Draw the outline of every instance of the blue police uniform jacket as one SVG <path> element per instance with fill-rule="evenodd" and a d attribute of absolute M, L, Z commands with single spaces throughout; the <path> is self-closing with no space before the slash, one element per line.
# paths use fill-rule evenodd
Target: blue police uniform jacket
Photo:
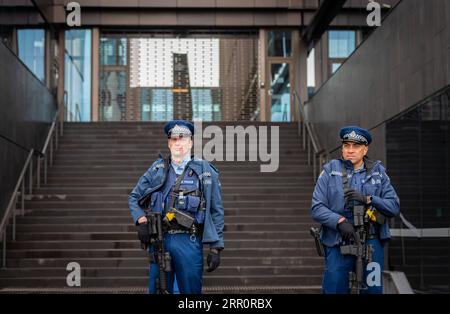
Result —
<path fill-rule="evenodd" d="M 213 165 L 206 161 L 198 158 L 193 158 L 188 167 L 195 173 L 196 179 L 200 182 L 206 204 L 204 215 L 201 219 L 204 223 L 202 243 L 209 244 L 210 248 L 224 248 L 223 232 L 224 222 L 224 209 L 222 204 L 221 189 L 221 185 L 219 179 L 219 172 Z M 161 193 L 155 193 L 166 189 L 168 178 L 174 175 L 173 168 L 169 166 L 171 169 L 166 171 L 164 159 L 158 158 L 139 180 L 137 184 L 129 195 L 128 202 L 132 217 L 135 224 L 140 217 L 145 215 L 145 209 L 143 206 L 142 200 L 152 197 L 152 203 L 154 196 L 159 195 L 164 198 L 163 202 L 167 203 L 167 195 L 161 196 Z"/>
<path fill-rule="evenodd" d="M 331 247 L 341 243 L 342 239 L 337 227 L 338 222 L 341 217 L 345 217 L 349 218 L 349 211 L 345 209 L 342 175 L 342 163 L 344 163 L 348 178 L 349 189 L 354 189 L 364 195 L 372 195 L 372 205 L 388 218 L 391 218 L 399 215 L 400 211 L 399 199 L 380 161 L 373 161 L 366 157 L 364 159 L 364 168 L 358 171 L 354 171 L 351 161 L 347 161 L 335 159 L 324 165 L 323 170 L 319 177 L 313 194 L 311 211 L 313 219 L 322 225 L 321 240 L 324 245 Z M 385 223 L 379 227 L 379 234 L 380 240 L 387 240 L 390 238 L 389 219 L 386 219 Z"/>

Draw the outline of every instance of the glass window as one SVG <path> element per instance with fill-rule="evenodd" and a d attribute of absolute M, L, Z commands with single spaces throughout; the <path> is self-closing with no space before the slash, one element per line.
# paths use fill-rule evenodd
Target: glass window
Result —
<path fill-rule="evenodd" d="M 100 48 L 101 58 L 101 65 L 126 65 L 127 42 L 127 38 L 101 38 L 101 44 Z"/>
<path fill-rule="evenodd" d="M 127 83 L 125 71 L 101 71 L 100 74 L 99 84 L 100 90 L 100 121 L 120 121 L 126 120 L 125 112 Z"/>
<path fill-rule="evenodd" d="M 101 41 L 100 52 L 101 50 L 101 64 L 104 65 L 115 65 L 115 57 L 114 59 L 115 53 L 114 49 L 115 47 L 115 39 L 108 39 L 102 38 Z"/>
<path fill-rule="evenodd" d="M 145 87 L 141 89 L 141 121 L 167 121 L 173 119 L 173 94 L 171 89 L 165 88 L 149 88 Z"/>
<path fill-rule="evenodd" d="M 290 121 L 290 93 L 289 70 L 289 63 L 278 63 L 276 64 L 271 64 L 271 84 L 270 88 L 271 102 L 271 121 L 276 122 L 285 122 Z"/>
<path fill-rule="evenodd" d="M 66 121 L 91 121 L 91 30 L 78 29 L 76 30 L 69 30 L 65 32 L 65 91 L 67 92 L 66 115 Z"/>
<path fill-rule="evenodd" d="M 223 38 L 207 37 L 177 38 L 155 33 L 155 37 L 141 36 L 134 34 L 119 35 L 105 33 L 100 36 L 99 101 L 99 120 L 108 121 L 141 119 L 145 121 L 164 121 L 176 118 L 200 119 L 207 121 L 249 119 L 259 106 L 258 77 L 258 41 L 256 33 L 244 38 L 235 38 L 227 35 Z"/>
<path fill-rule="evenodd" d="M 291 45 L 291 31 L 268 31 L 268 57 L 290 57 L 292 52 Z"/>
<path fill-rule="evenodd" d="M 356 46 L 356 31 L 338 30 L 333 31 L 329 31 L 329 58 L 346 58 L 355 50 Z"/>
<path fill-rule="evenodd" d="M 307 86 L 310 87 L 315 87 L 315 49 L 313 48 L 310 52 L 307 59 Z"/>
<path fill-rule="evenodd" d="M 333 73 L 339 69 L 341 65 L 341 63 L 334 63 L 334 62 L 331 64 L 332 68 L 332 73 Z"/>
<path fill-rule="evenodd" d="M 222 119 L 221 110 L 221 89 L 218 87 L 214 87 L 212 88 L 195 88 L 191 89 L 192 100 L 193 116 L 194 121 L 198 120 L 207 121 L 218 121 Z"/>
<path fill-rule="evenodd" d="M 36 75 L 36 77 L 42 81 L 45 81 L 45 70 L 44 72 L 45 64 L 45 29 L 20 29 L 17 31 L 18 51 L 19 57 L 30 70 L 32 72 Z"/>

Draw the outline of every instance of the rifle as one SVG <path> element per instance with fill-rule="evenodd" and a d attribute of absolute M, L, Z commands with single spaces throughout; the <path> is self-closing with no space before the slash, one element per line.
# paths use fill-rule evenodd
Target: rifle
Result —
<path fill-rule="evenodd" d="M 355 232 L 354 241 L 352 244 L 344 245 L 340 247 L 341 254 L 346 255 L 352 255 L 356 257 L 355 272 L 349 272 L 349 285 L 351 293 L 360 294 L 361 290 L 367 289 L 363 279 L 363 262 L 365 261 L 369 264 L 372 260 L 373 246 L 366 243 L 369 229 L 369 218 L 363 206 L 358 205 L 353 207 L 353 211 Z"/>
<path fill-rule="evenodd" d="M 151 239 L 149 244 L 153 247 L 153 251 L 149 251 L 149 255 L 150 261 L 158 264 L 159 268 L 159 277 L 156 281 L 157 294 L 169 294 L 168 289 L 167 278 L 167 274 L 172 271 L 171 266 L 171 257 L 169 252 L 165 252 L 164 243 L 164 239 L 162 227 L 162 217 L 161 212 L 156 212 L 147 214 L 148 226 Z"/>

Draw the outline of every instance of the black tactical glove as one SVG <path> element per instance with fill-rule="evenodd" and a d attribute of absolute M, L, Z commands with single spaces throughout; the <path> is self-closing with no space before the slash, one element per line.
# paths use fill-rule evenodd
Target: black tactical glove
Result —
<path fill-rule="evenodd" d="M 343 240 L 348 241 L 353 238 L 355 238 L 355 231 L 353 225 L 347 221 L 345 221 L 340 223 L 339 223 L 337 227 L 343 239 Z"/>
<path fill-rule="evenodd" d="M 148 223 L 142 223 L 137 226 L 138 233 L 138 237 L 140 241 L 144 244 L 148 244 L 150 241 L 150 235 L 148 225 Z"/>
<path fill-rule="evenodd" d="M 366 196 L 353 189 L 346 189 L 344 192 L 345 203 L 347 204 L 350 200 L 358 201 L 359 202 L 363 204 L 368 204 L 368 199 L 370 198 Z"/>
<path fill-rule="evenodd" d="M 207 266 L 208 264 L 207 272 L 211 272 L 215 270 L 220 264 L 220 250 L 212 248 L 208 254 L 207 259 Z"/>

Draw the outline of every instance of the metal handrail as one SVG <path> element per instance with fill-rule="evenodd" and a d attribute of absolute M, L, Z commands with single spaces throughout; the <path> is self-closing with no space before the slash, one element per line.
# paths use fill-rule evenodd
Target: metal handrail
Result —
<path fill-rule="evenodd" d="M 43 158 L 44 164 L 44 184 L 48 183 L 47 182 L 47 148 L 50 147 L 50 152 L 49 156 L 50 166 L 54 165 L 53 164 L 53 134 L 55 134 L 55 148 L 58 149 L 58 131 L 54 132 L 55 128 L 57 128 L 58 122 L 57 122 L 59 114 L 59 108 L 56 112 L 54 117 L 42 151 L 42 155 L 38 157 L 37 170 L 37 187 L 40 188 L 41 162 Z"/>
<path fill-rule="evenodd" d="M 25 184 L 25 177 L 28 168 L 29 180 L 29 186 L 28 190 L 30 195 L 32 195 L 33 189 L 33 155 L 37 154 L 37 187 L 40 188 L 40 170 L 42 158 L 44 159 L 44 182 L 47 183 L 47 149 L 50 149 L 49 158 L 51 166 L 53 163 L 53 147 L 54 145 L 56 150 L 58 147 L 58 125 L 59 107 L 53 119 L 51 126 L 45 141 L 44 146 L 41 152 L 33 148 L 29 150 L 29 153 L 7 206 L 0 224 L 0 237 L 3 243 L 2 256 L 2 267 L 6 269 L 6 253 L 7 231 L 6 229 L 11 215 L 13 216 L 12 235 L 12 240 L 16 241 L 16 206 L 19 200 L 20 195 L 21 207 L 21 216 L 24 216 L 25 212 L 25 204 L 24 204 L 26 195 Z M 55 145 L 52 144 L 55 138 Z M 63 126 L 61 122 L 60 127 Z"/>
<path fill-rule="evenodd" d="M 11 214 L 11 210 L 13 217 L 13 223 L 12 238 L 15 242 L 16 234 L 16 208 L 11 205 L 17 204 L 18 200 L 19 192 L 19 188 L 21 188 L 22 210 L 21 215 L 24 216 L 24 204 L 25 186 L 25 182 L 24 178 L 26 173 L 27 167 L 30 167 L 30 174 L 32 170 L 32 158 L 34 153 L 34 149 L 31 149 L 29 153 L 24 166 L 22 170 L 13 192 L 12 196 L 8 204 L 4 215 L 0 224 L 0 232 L 3 236 L 2 262 L 2 266 L 6 268 L 6 227 L 9 221 Z M 31 194 L 32 185 L 30 182 L 30 192 Z"/>
<path fill-rule="evenodd" d="M 63 108 L 63 117 L 59 120 L 60 122 L 60 136 L 63 136 L 63 131 L 64 117 L 65 113 L 66 115 L 68 100 L 68 93 L 65 89 L 63 95 L 63 105 L 61 106 L 59 106 L 59 108 Z"/>
<path fill-rule="evenodd" d="M 298 102 L 297 109 L 298 131 L 299 136 L 302 137 L 303 143 L 303 150 L 307 150 L 308 161 L 308 165 L 311 165 L 311 156 L 312 154 L 313 168 L 313 180 L 315 181 L 317 177 L 317 168 L 320 167 L 326 158 L 326 153 L 325 149 L 321 149 L 315 132 L 313 128 L 309 122 L 307 122 L 304 112 L 303 107 L 304 106 L 300 96 L 296 90 L 294 90 L 294 94 Z M 319 161 L 319 166 L 317 167 L 316 163 L 316 159 L 320 160 Z M 311 145 L 313 150 L 311 152 Z"/>

